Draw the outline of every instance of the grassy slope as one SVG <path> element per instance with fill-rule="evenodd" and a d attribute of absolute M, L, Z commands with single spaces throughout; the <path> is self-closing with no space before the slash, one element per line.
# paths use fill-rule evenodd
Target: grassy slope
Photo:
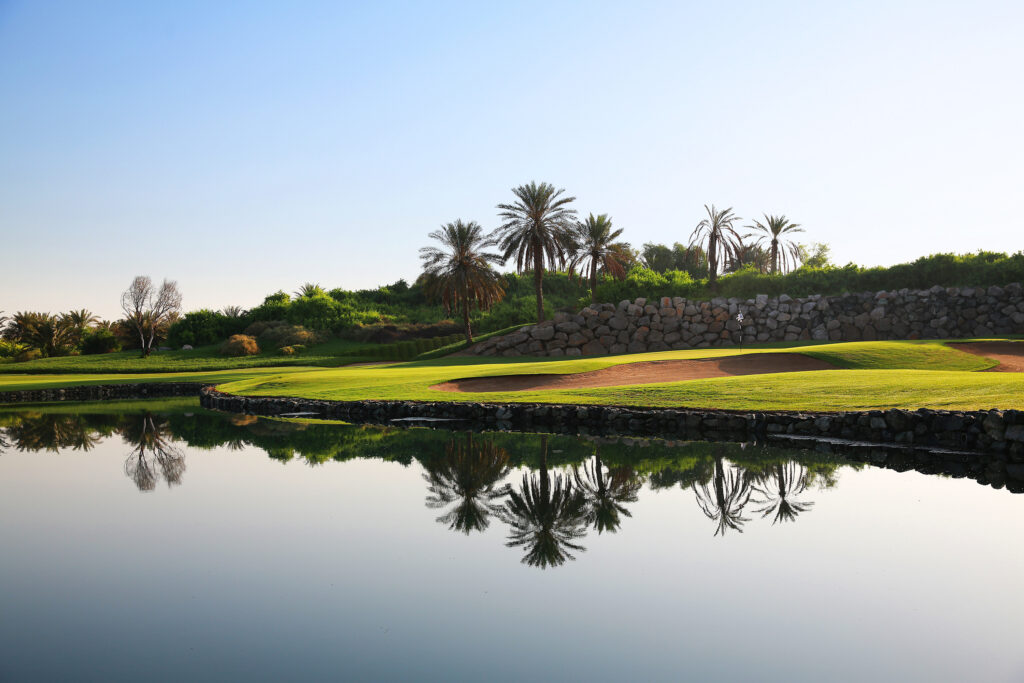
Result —
<path fill-rule="evenodd" d="M 1024 408 L 1024 374 L 973 372 L 994 366 L 992 362 L 934 342 L 859 342 L 816 345 L 809 348 L 741 349 L 709 349 L 568 360 L 493 359 L 465 358 L 400 364 L 384 367 L 349 368 L 244 380 L 221 386 L 224 391 L 249 395 L 290 396 L 344 400 L 368 398 L 383 399 L 545 402 L 561 402 L 615 405 L 678 406 L 737 409 L 824 410 L 887 408 Z M 719 378 L 627 387 L 498 393 L 440 393 L 429 388 L 432 384 L 456 378 L 495 375 L 579 372 L 635 361 L 719 357 L 755 352 L 803 352 L 848 368 L 858 369 Z"/>
<path fill-rule="evenodd" d="M 57 388 L 93 384 L 116 384 L 150 382 L 190 382 L 221 383 L 253 378 L 266 378 L 285 373 L 292 375 L 321 370 L 321 368 L 306 367 L 284 368 L 256 368 L 201 372 L 159 373 L 59 374 L 50 375 L 40 374 L 17 375 L 13 374 L 0 374 L 0 391 L 10 391 Z"/>
<path fill-rule="evenodd" d="M 147 358 L 142 358 L 137 350 L 106 354 L 46 358 L 21 363 L 9 362 L 0 363 L 0 373 L 42 373 L 46 374 L 188 372 L 265 367 L 300 366 L 320 366 L 333 367 L 360 360 L 345 353 L 367 345 L 345 340 L 334 340 L 311 347 L 299 356 L 284 356 L 272 351 L 250 356 L 233 358 L 220 355 L 218 345 L 202 347 L 189 351 L 172 351 L 158 352 Z"/>
<path fill-rule="evenodd" d="M 277 395 L 344 400 L 379 399 L 572 402 L 594 404 L 705 407 L 736 409 L 836 410 L 897 407 L 972 408 L 1024 408 L 1024 375 L 1011 373 L 977 373 L 993 366 L 993 362 L 932 341 L 907 342 L 866 342 L 806 345 L 774 345 L 770 348 L 710 349 L 560 360 L 462 357 L 377 366 L 337 368 L 255 368 L 210 372 L 143 374 L 0 375 L 0 390 L 49 388 L 79 384 L 154 381 L 192 381 L 216 383 L 229 392 L 252 395 Z M 710 358 L 743 354 L 797 352 L 826 360 L 845 370 L 732 377 L 636 386 L 570 390 L 497 393 L 443 393 L 430 389 L 431 384 L 464 377 L 521 374 L 582 372 L 630 362 L 658 360 Z"/>

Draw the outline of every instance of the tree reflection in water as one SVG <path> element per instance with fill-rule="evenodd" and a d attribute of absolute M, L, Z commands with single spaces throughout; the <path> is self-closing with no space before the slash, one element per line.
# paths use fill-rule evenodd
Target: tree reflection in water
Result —
<path fill-rule="evenodd" d="M 168 486 L 180 485 L 182 475 L 186 468 L 184 454 L 173 443 L 173 436 L 170 432 L 168 422 L 149 413 L 144 413 L 127 420 L 119 426 L 118 431 L 126 443 L 133 446 L 125 461 L 125 472 L 141 491 L 152 491 L 162 475 Z"/>
<path fill-rule="evenodd" d="M 707 482 L 692 485 L 698 504 L 707 517 L 716 522 L 715 536 L 724 535 L 729 528 L 742 533 L 742 525 L 750 519 L 742 516 L 743 509 L 749 501 L 751 494 L 751 484 L 745 470 L 735 465 L 726 465 L 722 457 L 717 455 L 714 459 L 714 468 L 710 489 Z"/>
<path fill-rule="evenodd" d="M 574 477 L 577 487 L 586 496 L 587 510 L 587 521 L 599 534 L 605 531 L 616 532 L 621 524 L 621 515 L 632 517 L 624 504 L 636 502 L 644 481 L 630 466 L 619 466 L 606 472 L 600 456 L 600 444 L 596 444 L 593 459 L 584 463 L 582 477 L 578 466 L 574 466 Z"/>
<path fill-rule="evenodd" d="M 752 502 L 763 507 L 754 510 L 764 517 L 774 515 L 772 523 L 795 521 L 797 516 L 813 507 L 814 502 L 802 502 L 794 499 L 806 490 L 808 482 L 808 472 L 803 466 L 795 462 L 790 462 L 778 464 L 756 479 L 754 490 L 760 497 Z"/>
<path fill-rule="evenodd" d="M 574 558 L 572 551 L 581 552 L 586 549 L 575 541 L 585 536 L 588 519 L 588 509 L 584 493 L 574 486 L 572 480 L 559 474 L 549 475 L 547 463 L 548 438 L 545 434 L 541 439 L 541 456 L 539 472 L 532 474 L 525 474 L 519 491 L 512 490 L 500 516 L 510 528 L 507 547 L 525 547 L 525 554 L 521 561 L 526 564 L 543 568 L 559 566 Z"/>
<path fill-rule="evenodd" d="M 43 413 L 31 419 L 20 420 L 7 429 L 6 436 L 15 443 L 19 451 L 46 451 L 58 453 L 63 449 L 89 451 L 103 440 L 104 434 L 89 425 L 87 421 L 78 415 Z"/>
<path fill-rule="evenodd" d="M 437 522 L 448 525 L 448 529 L 460 531 L 468 535 L 473 531 L 482 531 L 490 526 L 490 515 L 500 513 L 500 500 L 509 494 L 511 488 L 509 484 L 497 485 L 510 473 L 509 458 L 506 450 L 497 446 L 491 441 L 475 441 L 473 433 L 467 433 L 462 444 L 456 437 L 449 441 L 445 448 L 445 457 L 438 463 L 431 462 L 423 476 L 428 483 L 427 507 L 434 509 L 441 509 L 452 506 L 446 513 L 437 518 Z"/>

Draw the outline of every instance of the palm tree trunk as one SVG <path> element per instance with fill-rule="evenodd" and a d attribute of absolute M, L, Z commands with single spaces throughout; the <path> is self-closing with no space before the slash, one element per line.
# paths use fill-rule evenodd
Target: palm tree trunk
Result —
<path fill-rule="evenodd" d="M 470 305 L 468 293 L 468 287 L 466 292 L 464 293 L 463 302 L 463 307 L 464 327 L 467 343 L 472 344 L 472 333 L 470 319 Z"/>
<path fill-rule="evenodd" d="M 543 258 L 540 246 L 534 243 L 534 278 L 537 306 L 537 323 L 543 322 L 545 318 L 542 286 L 543 276 Z"/>
<path fill-rule="evenodd" d="M 710 288 L 714 289 L 716 282 L 718 266 L 717 255 L 717 238 L 713 233 L 709 235 L 708 246 L 709 282 Z"/>
<path fill-rule="evenodd" d="M 771 253 L 772 273 L 773 275 L 777 274 L 778 270 L 778 240 L 774 237 L 771 244 Z"/>
<path fill-rule="evenodd" d="M 597 262 L 592 259 L 590 266 L 590 280 L 591 300 L 592 304 L 597 302 L 596 296 L 597 276 Z"/>

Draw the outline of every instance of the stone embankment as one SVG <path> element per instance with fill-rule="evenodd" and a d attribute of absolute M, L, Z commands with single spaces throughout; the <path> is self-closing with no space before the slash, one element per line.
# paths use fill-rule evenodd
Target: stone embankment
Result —
<path fill-rule="evenodd" d="M 974 288 L 969 287 L 914 290 L 794 298 L 784 295 L 772 299 L 763 294 L 749 300 L 718 298 L 707 301 L 694 301 L 679 297 L 648 301 L 644 298 L 587 306 L 577 314 L 557 313 L 553 320 L 523 327 L 519 331 L 479 343 L 469 352 L 487 356 L 572 356 L 617 354 L 728 346 L 761 342 L 810 340 L 855 341 L 989 337 L 1024 334 L 1024 290 L 1016 283 L 1002 287 Z"/>
<path fill-rule="evenodd" d="M 161 383 L 150 383 L 91 385 L 75 386 L 63 388 L 0 392 L 0 404 L 9 403 L 42 403 L 68 401 L 85 401 L 108 400 L 139 399 L 198 396 L 204 385 L 198 383 L 165 382 Z"/>
<path fill-rule="evenodd" d="M 1007 478 L 1024 481 L 1024 410 L 951 412 L 928 410 L 905 411 L 900 410 L 830 413 L 737 412 L 551 404 L 387 401 L 357 401 L 349 402 L 288 398 L 234 396 L 206 387 L 199 396 L 203 408 L 258 415 L 311 414 L 320 418 L 384 424 L 396 420 L 455 420 L 497 428 L 564 433 L 647 436 L 701 441 L 808 440 L 833 439 L 968 453 L 984 454 L 989 479 Z"/>

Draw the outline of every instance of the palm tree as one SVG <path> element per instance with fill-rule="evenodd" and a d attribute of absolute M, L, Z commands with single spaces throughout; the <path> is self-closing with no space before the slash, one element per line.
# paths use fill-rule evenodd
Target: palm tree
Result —
<path fill-rule="evenodd" d="M 761 513 L 763 518 L 774 513 L 773 525 L 779 522 L 794 521 L 798 515 L 813 507 L 814 502 L 802 502 L 793 499 L 807 489 L 807 470 L 798 463 L 790 462 L 785 464 L 779 463 L 767 474 L 757 478 L 754 490 L 762 497 L 752 502 L 763 507 L 754 511 Z"/>
<path fill-rule="evenodd" d="M 800 260 L 800 253 L 799 246 L 791 240 L 785 238 L 785 236 L 805 231 L 798 225 L 789 221 L 785 215 L 778 216 L 764 214 L 764 223 L 756 220 L 748 227 L 764 234 L 759 236 L 758 245 L 768 242 L 769 261 L 772 275 L 787 271 Z"/>
<path fill-rule="evenodd" d="M 532 268 L 534 275 L 538 323 L 544 321 L 543 294 L 543 274 L 546 266 L 564 265 L 566 248 L 576 212 L 568 206 L 576 197 L 563 197 L 564 189 L 555 189 L 551 184 L 531 182 L 527 185 L 522 185 L 512 190 L 518 200 L 513 204 L 498 204 L 499 216 L 504 222 L 495 230 L 494 237 L 502 253 L 502 260 L 506 261 L 515 256 L 518 274 Z"/>
<path fill-rule="evenodd" d="M 64 318 L 49 313 L 31 312 L 17 312 L 13 318 L 10 327 L 9 333 L 13 341 L 18 341 L 40 350 L 45 357 L 54 356 L 65 350 L 74 340 L 74 331 Z"/>
<path fill-rule="evenodd" d="M 600 445 L 596 446 L 593 460 L 584 465 L 584 477 L 574 466 L 574 476 L 577 486 L 586 495 L 588 506 L 588 521 L 600 533 L 607 531 L 616 532 L 621 524 L 620 516 L 632 517 L 630 513 L 623 504 L 637 502 L 639 490 L 644 482 L 628 467 L 620 467 L 606 473 L 600 457 Z"/>
<path fill-rule="evenodd" d="M 447 524 L 449 529 L 461 531 L 468 535 L 473 531 L 482 531 L 489 527 L 491 514 L 496 514 L 501 509 L 498 501 L 509 493 L 510 485 L 497 485 L 510 471 L 507 452 L 490 441 L 475 444 L 472 433 L 467 433 L 465 444 L 458 444 L 454 439 L 447 444 L 444 461 L 435 466 L 429 467 L 423 476 L 430 486 L 426 503 L 429 508 L 439 509 L 454 504 L 445 514 L 437 518 L 438 523 Z"/>
<path fill-rule="evenodd" d="M 756 271 L 760 273 L 768 272 L 770 268 L 769 252 L 764 249 L 759 242 L 752 242 L 744 241 L 751 236 L 743 236 L 737 241 L 733 250 L 727 258 L 724 270 L 728 272 L 735 272 L 747 266 L 753 266 Z"/>
<path fill-rule="evenodd" d="M 448 312 L 461 307 L 467 343 L 472 343 L 472 331 L 470 321 L 470 311 L 474 304 L 481 310 L 485 310 L 501 299 L 503 292 L 500 277 L 491 265 L 501 263 L 501 257 L 483 250 L 492 243 L 484 236 L 482 227 L 476 222 L 465 223 L 457 220 L 428 235 L 442 244 L 442 248 L 430 246 L 421 248 L 420 255 L 424 263 L 424 272 L 427 276 L 427 290 L 430 295 L 440 297 Z"/>
<path fill-rule="evenodd" d="M 311 297 L 322 295 L 326 295 L 325 290 L 317 283 L 305 283 L 295 293 L 296 298 Z"/>
<path fill-rule="evenodd" d="M 729 528 L 742 533 L 742 525 L 750 519 L 741 516 L 743 509 L 750 499 L 750 480 L 737 466 L 726 467 L 721 456 L 716 456 L 711 489 L 706 482 L 701 484 L 699 490 L 695 483 L 692 487 L 699 505 L 706 516 L 716 522 L 715 536 L 724 535 Z"/>
<path fill-rule="evenodd" d="M 732 213 L 732 208 L 717 210 L 714 205 L 709 206 L 705 205 L 705 209 L 708 215 L 705 219 L 701 220 L 691 235 L 690 245 L 706 245 L 709 286 L 715 288 L 721 255 L 725 261 L 733 253 L 741 239 L 732 224 L 741 219 Z"/>
<path fill-rule="evenodd" d="M 551 477 L 547 468 L 547 435 L 541 435 L 541 460 L 539 474 L 525 474 L 519 491 L 511 490 L 500 519 L 511 526 L 506 546 L 527 548 L 522 563 L 543 568 L 558 566 L 575 559 L 571 551 L 583 552 L 586 548 L 575 542 L 585 535 L 588 518 L 586 499 L 582 492 L 574 487 L 570 479 L 557 474 Z"/>
<path fill-rule="evenodd" d="M 570 233 L 568 270 L 572 274 L 578 266 L 581 271 L 587 270 L 592 303 L 596 303 L 596 289 L 599 272 L 607 273 L 618 280 L 626 276 L 626 265 L 633 259 L 629 243 L 614 241 L 623 233 L 622 229 L 613 230 L 611 218 L 606 214 L 594 215 L 590 213 L 586 220 L 575 225 Z"/>
<path fill-rule="evenodd" d="M 235 319 L 243 317 L 247 312 L 241 306 L 233 305 L 224 307 L 221 311 L 221 314 L 229 318 Z"/>

